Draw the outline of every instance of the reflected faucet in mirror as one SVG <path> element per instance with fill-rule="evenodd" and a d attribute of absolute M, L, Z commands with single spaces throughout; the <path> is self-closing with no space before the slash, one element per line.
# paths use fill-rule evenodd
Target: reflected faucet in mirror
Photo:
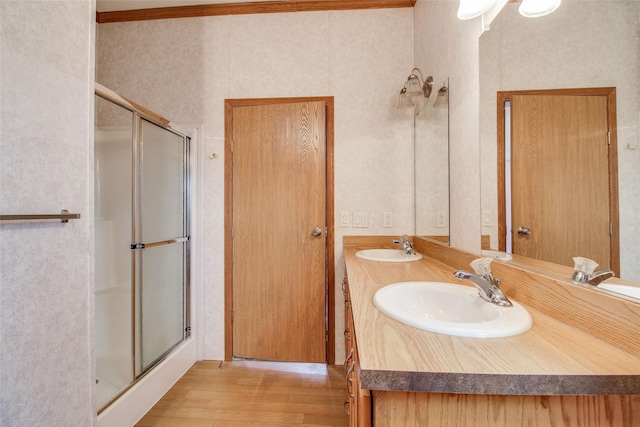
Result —
<path fill-rule="evenodd" d="M 594 261 L 590 259 L 582 257 L 574 257 L 574 272 L 571 279 L 580 283 L 585 283 L 596 286 L 603 282 L 605 280 L 615 276 L 615 273 L 609 269 L 594 271 L 598 264 Z"/>

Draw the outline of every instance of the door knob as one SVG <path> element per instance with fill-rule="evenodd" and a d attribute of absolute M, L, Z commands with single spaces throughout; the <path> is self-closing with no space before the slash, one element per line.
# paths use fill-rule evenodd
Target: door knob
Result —
<path fill-rule="evenodd" d="M 531 230 L 530 229 L 526 227 L 520 226 L 517 231 L 519 235 L 529 235 L 531 234 Z"/>
<path fill-rule="evenodd" d="M 322 234 L 322 230 L 320 228 L 316 227 L 313 231 L 313 236 L 320 236 Z"/>

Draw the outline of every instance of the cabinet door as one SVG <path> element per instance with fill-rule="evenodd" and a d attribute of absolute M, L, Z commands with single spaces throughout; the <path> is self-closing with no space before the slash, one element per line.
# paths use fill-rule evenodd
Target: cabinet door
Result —
<path fill-rule="evenodd" d="M 342 288 L 344 299 L 344 310 L 345 328 L 344 332 L 345 348 L 345 368 L 347 368 L 347 363 L 346 361 L 349 355 L 352 348 L 351 341 L 352 328 L 351 321 L 351 303 L 348 288 L 348 282 L 346 276 L 343 281 Z"/>
<path fill-rule="evenodd" d="M 364 390 L 360 388 L 359 367 L 359 363 L 355 333 L 348 284 L 346 278 L 343 284 L 343 292 L 345 296 L 345 347 L 346 357 L 345 361 L 347 390 L 347 400 L 345 403 L 345 408 L 349 414 L 351 427 L 371 427 L 371 396 L 369 390 Z"/>
<path fill-rule="evenodd" d="M 357 361 L 354 362 L 352 390 L 353 396 L 353 417 L 349 426 L 360 427 L 372 427 L 371 416 L 371 398 L 370 391 L 361 388 L 360 384 L 360 380 L 358 372 L 359 368 Z"/>

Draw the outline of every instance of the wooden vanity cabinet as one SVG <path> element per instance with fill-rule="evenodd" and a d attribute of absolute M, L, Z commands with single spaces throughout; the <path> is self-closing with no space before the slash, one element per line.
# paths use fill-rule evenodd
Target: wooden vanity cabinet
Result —
<path fill-rule="evenodd" d="M 418 262 L 395 266 L 356 260 L 357 250 L 384 246 L 389 239 L 386 235 L 375 241 L 369 236 L 345 237 L 345 265 L 350 282 L 344 281 L 348 389 L 351 393 L 345 407 L 350 410 L 351 426 L 399 427 L 485 426 L 498 427 L 530 426 L 595 427 L 640 427 L 640 346 L 638 331 L 640 312 L 636 303 L 605 297 L 572 285 L 565 288 L 561 282 L 509 265 L 500 265 L 500 276 L 512 282 L 510 292 L 530 304 L 534 325 L 527 333 L 514 337 L 483 340 L 444 337 L 405 326 L 387 316 L 380 315 L 372 302 L 373 295 L 386 284 L 413 280 L 417 277 L 432 281 L 450 280 L 452 270 L 472 261 L 475 256 L 435 244 L 420 250 L 424 258 Z M 359 366 L 355 324 L 359 335 L 365 370 Z M 477 368 L 466 369 L 466 359 L 471 367 L 486 360 L 487 364 L 480 373 Z M 456 265 L 456 267 L 430 256 L 429 252 Z M 360 390 L 361 379 L 370 390 Z M 598 336 L 591 333 L 598 328 Z"/>
<path fill-rule="evenodd" d="M 358 355 L 353 323 L 353 319 L 347 278 L 343 282 L 343 289 L 345 312 L 345 329 L 344 333 L 345 343 L 345 361 L 346 379 L 347 399 L 344 404 L 345 410 L 349 416 L 349 423 L 350 427 L 369 427 L 372 425 L 371 420 L 371 395 L 369 390 L 364 390 L 360 387 Z"/>

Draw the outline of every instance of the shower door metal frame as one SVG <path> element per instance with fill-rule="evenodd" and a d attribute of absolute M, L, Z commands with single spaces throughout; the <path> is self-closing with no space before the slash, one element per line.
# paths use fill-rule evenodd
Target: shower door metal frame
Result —
<path fill-rule="evenodd" d="M 191 155 L 190 151 L 191 137 L 178 129 L 167 119 L 119 95 L 96 82 L 94 94 L 131 112 L 133 116 L 132 121 L 132 207 L 133 211 L 131 216 L 132 224 L 132 249 L 131 256 L 132 260 L 131 283 L 132 288 L 131 301 L 131 338 L 132 342 L 131 365 L 131 382 L 116 394 L 97 411 L 98 415 L 110 406 L 167 357 L 191 336 L 191 202 L 192 198 L 191 189 L 192 181 L 190 163 Z M 170 348 L 139 374 L 136 374 L 136 351 L 137 347 L 136 342 L 136 275 L 135 250 L 142 248 L 133 248 L 133 244 L 135 240 L 136 220 L 138 213 L 137 201 L 138 193 L 138 172 L 137 157 L 139 153 L 139 142 L 138 137 L 141 119 L 161 127 L 183 138 L 184 144 L 183 160 L 184 166 L 183 212 L 185 224 L 184 228 L 186 237 L 157 242 L 153 242 L 149 247 L 182 242 L 186 243 L 184 257 L 183 322 L 184 328 L 182 340 Z"/>

